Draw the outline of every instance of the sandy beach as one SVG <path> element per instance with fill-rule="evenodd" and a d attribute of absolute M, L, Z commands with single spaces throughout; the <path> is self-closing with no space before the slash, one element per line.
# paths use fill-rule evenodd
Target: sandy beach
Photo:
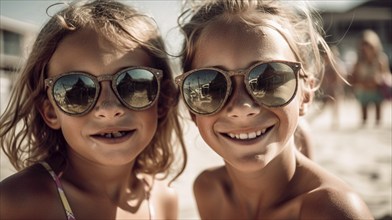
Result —
<path fill-rule="evenodd" d="M 341 178 L 352 186 L 363 198 L 371 210 L 376 219 L 392 219 L 392 195 L 391 180 L 392 138 L 391 134 L 392 130 L 392 105 L 390 101 L 384 103 L 382 111 L 383 116 L 382 125 L 375 127 L 373 110 L 369 112 L 369 123 L 365 126 L 360 126 L 360 117 L 359 107 L 354 99 L 347 99 L 340 107 L 340 127 L 331 129 L 332 112 L 328 108 L 310 121 L 310 126 L 313 133 L 314 149 L 314 160 Z M 192 191 L 192 183 L 196 176 L 204 169 L 223 164 L 222 160 L 206 145 L 198 133 L 197 129 L 189 119 L 185 119 L 184 124 L 185 136 L 189 158 L 187 168 L 181 177 L 172 186 L 177 189 L 180 200 L 180 219 L 199 219 Z M 1 163 L 0 176 L 0 181 L 15 172 L 2 152 L 0 156 Z M 4 108 L 8 99 L 8 85 L 5 79 L 0 77 L 0 100 L 1 112 Z"/>

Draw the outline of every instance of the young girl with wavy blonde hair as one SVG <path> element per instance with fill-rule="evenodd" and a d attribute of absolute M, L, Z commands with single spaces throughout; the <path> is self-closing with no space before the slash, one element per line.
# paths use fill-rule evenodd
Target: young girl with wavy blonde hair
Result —
<path fill-rule="evenodd" d="M 0 144 L 12 164 L 19 172 L 3 180 L 0 184 L 0 219 L 176 219 L 178 210 L 177 195 L 167 184 L 165 177 L 171 176 L 177 152 L 186 157 L 182 136 L 182 131 L 177 118 L 178 91 L 175 86 L 163 42 L 153 19 L 120 2 L 98 0 L 94 1 L 75 1 L 54 15 L 41 30 L 12 93 L 9 104 L 0 119 Z M 187 158 L 183 158 L 183 162 L 174 178 L 182 173 Z M 178 143 L 179 149 L 174 148 Z"/>

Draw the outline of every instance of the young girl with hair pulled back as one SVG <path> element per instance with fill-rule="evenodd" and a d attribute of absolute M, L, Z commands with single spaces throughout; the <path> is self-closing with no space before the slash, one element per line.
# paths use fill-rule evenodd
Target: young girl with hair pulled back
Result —
<path fill-rule="evenodd" d="M 182 66 L 184 73 L 175 79 L 181 90 L 183 99 L 204 141 L 224 160 L 224 166 L 208 169 L 202 172 L 194 181 L 194 193 L 201 219 L 373 219 L 372 215 L 364 202 L 356 192 L 344 182 L 299 152 L 294 136 L 301 117 L 304 116 L 322 79 L 324 61 L 322 55 L 326 53 L 331 60 L 331 52 L 323 39 L 321 30 L 309 11 L 305 8 L 298 7 L 285 1 L 245 0 L 192 1 L 189 8 L 179 19 L 181 28 L 185 35 L 182 59 Z"/>

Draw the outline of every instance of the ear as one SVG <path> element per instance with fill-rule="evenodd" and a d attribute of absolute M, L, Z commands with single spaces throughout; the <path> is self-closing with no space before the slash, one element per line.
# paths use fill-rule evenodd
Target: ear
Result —
<path fill-rule="evenodd" d="M 308 92 L 304 92 L 302 99 L 302 101 L 300 105 L 299 114 L 300 116 L 304 116 L 307 112 L 308 108 L 310 105 L 312 101 L 313 97 L 313 92 L 307 91 Z"/>
<path fill-rule="evenodd" d="M 40 109 L 40 113 L 42 117 L 45 122 L 50 128 L 55 129 L 55 130 L 60 129 L 61 125 L 54 108 L 51 102 L 47 99 L 45 99 Z"/>
<path fill-rule="evenodd" d="M 299 113 L 300 116 L 304 116 L 306 114 L 309 107 L 312 102 L 314 96 L 313 85 L 314 84 L 313 81 L 306 83 L 305 81 L 304 84 L 305 86 L 303 86 L 302 93 L 302 98 L 300 106 Z M 307 84 L 309 86 L 306 86 Z"/>

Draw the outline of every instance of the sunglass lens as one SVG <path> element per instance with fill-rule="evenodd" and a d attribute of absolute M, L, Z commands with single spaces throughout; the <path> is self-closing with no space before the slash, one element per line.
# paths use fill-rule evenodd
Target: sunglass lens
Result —
<path fill-rule="evenodd" d="M 252 69 L 248 77 L 249 87 L 251 94 L 254 96 L 256 100 L 264 105 L 271 107 L 276 107 L 281 106 L 285 104 L 292 99 L 296 91 L 296 87 L 297 87 L 295 74 L 292 68 L 286 64 L 282 63 L 270 63 L 259 65 Z"/>
<path fill-rule="evenodd" d="M 213 70 L 201 70 L 194 72 L 186 77 L 183 82 L 183 93 L 185 100 L 186 104 L 194 111 L 200 114 L 207 114 L 215 112 L 224 102 L 227 89 L 227 83 L 225 78 L 223 74 L 217 71 Z"/>
<path fill-rule="evenodd" d="M 158 95 L 158 81 L 154 74 L 148 70 L 142 69 L 133 69 L 124 72 L 120 74 L 116 81 L 116 86 L 118 93 L 122 100 L 124 104 L 133 109 L 142 109 L 152 104 Z"/>
<path fill-rule="evenodd" d="M 53 87 L 53 95 L 54 99 L 59 107 L 64 111 L 70 114 L 78 114 L 82 113 L 86 111 L 93 105 L 96 94 L 96 87 L 93 80 L 88 77 L 84 75 L 78 74 L 69 74 L 71 75 L 66 75 L 58 79 L 55 83 Z"/>

